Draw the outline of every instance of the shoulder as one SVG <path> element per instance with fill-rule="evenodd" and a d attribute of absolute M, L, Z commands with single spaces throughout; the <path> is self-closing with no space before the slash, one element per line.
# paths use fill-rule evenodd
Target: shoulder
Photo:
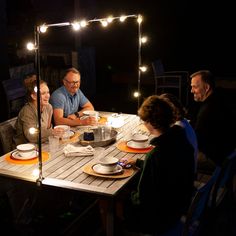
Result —
<path fill-rule="evenodd" d="M 51 95 L 51 97 L 56 96 L 58 96 L 62 94 L 65 94 L 64 87 L 62 86 L 60 87 L 54 91 Z"/>
<path fill-rule="evenodd" d="M 63 86 L 59 88 L 54 91 L 51 95 L 50 100 L 60 99 L 64 99 L 66 96 L 66 92 Z"/>

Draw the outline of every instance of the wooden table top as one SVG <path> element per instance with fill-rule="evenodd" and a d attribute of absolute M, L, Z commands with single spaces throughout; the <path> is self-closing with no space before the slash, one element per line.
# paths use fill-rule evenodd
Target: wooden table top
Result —
<path fill-rule="evenodd" d="M 119 179 L 115 179 L 90 175 L 83 172 L 83 167 L 88 164 L 96 163 L 101 156 L 114 156 L 118 158 L 127 157 L 145 158 L 145 153 L 129 153 L 121 151 L 116 147 L 117 143 L 123 140 L 128 140 L 132 132 L 139 129 L 141 125 L 140 118 L 136 115 L 126 114 L 122 114 L 126 123 L 121 128 L 117 128 L 118 133 L 116 142 L 105 147 L 95 147 L 95 152 L 94 156 L 66 157 L 63 152 L 63 148 L 67 143 L 62 143 L 59 150 L 55 153 L 50 153 L 50 158 L 43 162 L 42 172 L 44 180 L 43 178 L 42 184 L 57 187 L 102 195 L 113 196 L 117 194 L 134 176 L 138 172 L 134 169 L 134 174 L 130 177 Z M 33 171 L 38 168 L 38 164 L 20 164 L 9 163 L 6 159 L 7 154 L 0 157 L 0 176 L 11 178 L 20 179 L 26 181 L 36 182 L 38 176 L 33 176 Z M 42 152 L 49 152 L 49 146 L 47 142 L 42 145 Z M 75 128 L 76 132 L 82 133 L 85 127 L 80 126 Z M 100 112 L 100 116 L 107 117 L 113 113 L 107 112 Z M 74 138 L 75 145 L 78 145 L 78 139 Z"/>

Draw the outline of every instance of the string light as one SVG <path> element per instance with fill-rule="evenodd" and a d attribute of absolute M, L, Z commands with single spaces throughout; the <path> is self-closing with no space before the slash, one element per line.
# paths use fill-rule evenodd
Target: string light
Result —
<path fill-rule="evenodd" d="M 26 48 L 30 51 L 37 49 L 37 47 L 33 44 L 35 43 L 29 42 L 28 42 L 26 46 Z"/>
<path fill-rule="evenodd" d="M 144 44 L 148 41 L 148 38 L 146 36 L 142 36 L 144 37 L 141 37 L 141 43 Z"/>
<path fill-rule="evenodd" d="M 141 96 L 141 93 L 137 91 L 136 90 L 133 94 L 134 97 L 137 98 Z"/>
<path fill-rule="evenodd" d="M 48 27 L 44 24 L 41 26 L 40 27 L 40 31 L 41 33 L 45 33 L 46 32 Z"/>
<path fill-rule="evenodd" d="M 79 22 L 76 22 L 72 23 L 72 26 L 75 31 L 77 31 L 81 29 L 81 26 Z"/>
<path fill-rule="evenodd" d="M 140 67 L 139 68 L 141 72 L 146 72 L 147 70 L 147 66 L 142 66 Z"/>

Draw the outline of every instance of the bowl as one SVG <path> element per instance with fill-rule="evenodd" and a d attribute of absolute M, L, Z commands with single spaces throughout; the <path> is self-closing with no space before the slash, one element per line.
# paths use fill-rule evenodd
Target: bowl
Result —
<path fill-rule="evenodd" d="M 103 157 L 99 159 L 99 164 L 100 164 L 103 171 L 113 171 L 116 167 L 118 163 L 119 159 L 118 158 L 106 156 L 107 157 Z"/>
<path fill-rule="evenodd" d="M 32 157 L 34 155 L 35 151 L 35 146 L 32 144 L 19 144 L 21 145 L 17 145 L 17 148 L 16 146 L 18 153 L 19 151 L 20 156 L 27 158 L 28 157 Z"/>
<path fill-rule="evenodd" d="M 135 142 L 147 142 L 148 140 L 148 136 L 143 134 L 136 133 L 132 135 L 131 140 L 133 140 Z"/>
<path fill-rule="evenodd" d="M 55 129 L 59 128 L 64 130 L 66 132 L 70 130 L 70 126 L 66 125 L 56 125 L 58 126 L 54 126 L 54 130 Z"/>

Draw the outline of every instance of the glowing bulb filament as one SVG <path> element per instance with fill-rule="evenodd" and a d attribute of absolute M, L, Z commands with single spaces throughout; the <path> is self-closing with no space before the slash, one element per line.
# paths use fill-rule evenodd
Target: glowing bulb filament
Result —
<path fill-rule="evenodd" d="M 140 96 L 140 93 L 136 91 L 135 91 L 133 95 L 136 99 L 137 98 Z"/>
<path fill-rule="evenodd" d="M 77 31 L 80 30 L 81 26 L 79 23 L 80 22 L 76 22 L 72 23 L 72 25 L 73 29 Z"/>
<path fill-rule="evenodd" d="M 40 31 L 41 33 L 45 33 L 46 32 L 48 27 L 46 25 L 42 25 L 41 27 L 40 25 Z"/>
<path fill-rule="evenodd" d="M 125 16 L 120 16 L 120 22 L 124 22 L 125 21 L 127 17 Z"/>
<path fill-rule="evenodd" d="M 31 51 L 37 48 L 35 46 L 32 42 L 29 42 L 29 44 L 28 42 L 26 46 L 29 51 Z"/>
<path fill-rule="evenodd" d="M 141 38 L 141 43 L 145 44 L 147 41 L 148 40 L 146 36 L 145 36 Z"/>
<path fill-rule="evenodd" d="M 147 71 L 147 67 L 146 66 L 142 66 L 139 68 L 142 72 L 146 72 Z"/>

